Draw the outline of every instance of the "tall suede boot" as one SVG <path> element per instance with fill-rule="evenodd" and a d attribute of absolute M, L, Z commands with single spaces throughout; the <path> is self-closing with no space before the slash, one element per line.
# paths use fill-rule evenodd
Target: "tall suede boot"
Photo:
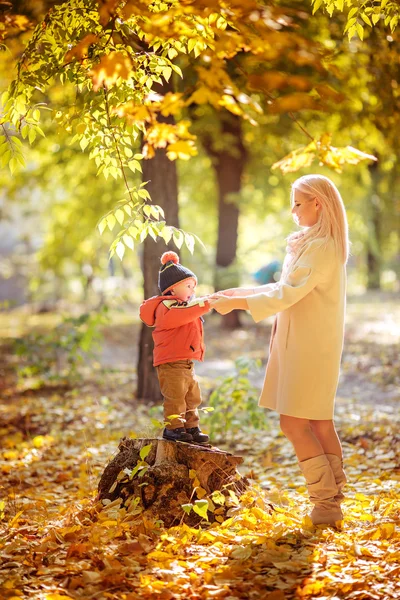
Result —
<path fill-rule="evenodd" d="M 335 525 L 336 522 L 343 519 L 343 514 L 338 503 L 335 499 L 338 490 L 330 463 L 325 454 L 307 460 L 299 462 L 300 467 L 306 480 L 310 501 L 315 505 L 310 516 L 314 525 L 321 524 Z"/>
<path fill-rule="evenodd" d="M 335 500 L 340 504 L 345 497 L 341 490 L 347 482 L 347 478 L 344 471 L 343 467 L 343 463 L 342 459 L 338 456 L 333 454 L 326 454 L 335 478 L 335 481 L 337 486 L 338 492 L 335 496 Z"/>

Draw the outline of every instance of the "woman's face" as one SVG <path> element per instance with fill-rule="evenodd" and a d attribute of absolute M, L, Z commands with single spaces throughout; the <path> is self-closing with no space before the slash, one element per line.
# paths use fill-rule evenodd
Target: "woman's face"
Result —
<path fill-rule="evenodd" d="M 292 211 L 291 211 L 297 224 L 302 227 L 310 227 L 316 224 L 318 220 L 320 208 L 320 203 L 316 198 L 310 199 L 311 198 L 299 189 L 293 189 Z"/>

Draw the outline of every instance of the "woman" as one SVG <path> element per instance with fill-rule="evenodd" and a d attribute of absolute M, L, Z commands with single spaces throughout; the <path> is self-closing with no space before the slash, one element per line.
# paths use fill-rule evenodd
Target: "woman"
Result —
<path fill-rule="evenodd" d="M 339 504 L 343 498 L 341 491 L 346 481 L 342 465 L 342 448 L 333 423 L 334 406 L 343 344 L 346 282 L 346 266 L 349 249 L 347 218 L 340 194 L 333 182 L 321 175 L 307 175 L 296 180 L 292 187 L 291 202 L 293 217 L 302 230 L 289 236 L 287 251 L 280 281 L 255 288 L 237 288 L 223 291 L 211 297 L 210 306 L 223 315 L 235 309 L 249 310 L 256 323 L 277 313 L 271 336 L 269 359 L 259 405 L 279 411 L 281 429 L 293 446 L 306 481 L 311 502 L 315 505 L 310 516 L 314 524 L 334 524 L 344 518 Z"/>

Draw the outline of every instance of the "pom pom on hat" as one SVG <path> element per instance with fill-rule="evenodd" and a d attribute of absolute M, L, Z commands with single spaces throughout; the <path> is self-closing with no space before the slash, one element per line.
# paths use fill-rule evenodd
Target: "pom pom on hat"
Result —
<path fill-rule="evenodd" d="M 161 259 L 161 264 L 165 265 L 167 262 L 171 261 L 175 264 L 179 264 L 179 257 L 176 252 L 171 251 L 169 251 L 162 254 L 160 261 Z"/>

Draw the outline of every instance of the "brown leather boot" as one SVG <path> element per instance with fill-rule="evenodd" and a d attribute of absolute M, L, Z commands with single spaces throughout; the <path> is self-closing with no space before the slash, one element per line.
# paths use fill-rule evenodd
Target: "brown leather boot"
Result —
<path fill-rule="evenodd" d="M 335 497 L 335 500 L 340 504 L 345 497 L 341 490 L 347 482 L 347 478 L 344 471 L 343 467 L 343 463 L 342 459 L 338 456 L 333 454 L 326 454 L 333 472 L 338 490 L 338 492 Z"/>
<path fill-rule="evenodd" d="M 343 515 L 339 503 L 335 500 L 338 490 L 333 472 L 328 459 L 325 454 L 307 460 L 299 462 L 300 467 L 306 480 L 310 501 L 315 505 L 310 516 L 314 525 L 321 524 L 335 525 L 335 523 L 343 519 Z"/>

